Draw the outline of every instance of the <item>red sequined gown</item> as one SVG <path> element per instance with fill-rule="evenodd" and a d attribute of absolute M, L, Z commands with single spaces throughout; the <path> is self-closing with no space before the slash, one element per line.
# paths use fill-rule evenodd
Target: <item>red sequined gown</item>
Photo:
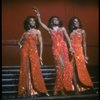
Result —
<path fill-rule="evenodd" d="M 21 60 L 20 73 L 19 80 L 18 91 L 18 95 L 21 96 L 26 95 L 26 94 L 29 89 L 28 87 L 29 81 L 32 85 L 33 89 L 34 89 L 38 92 L 46 93 L 47 91 L 46 87 L 45 86 L 44 80 L 42 74 L 40 66 L 39 57 L 37 49 L 37 44 L 36 46 L 37 42 L 37 36 L 34 34 L 29 33 L 31 34 L 26 34 L 25 37 L 23 45 L 21 52 Z M 32 79 L 29 79 L 29 74 L 30 74 L 30 78 Z M 30 73 L 29 71 L 29 66 L 30 68 Z M 26 61 L 30 60 L 29 61 L 29 62 Z M 29 64 L 30 62 L 30 66 Z"/>
<path fill-rule="evenodd" d="M 82 43 L 82 33 L 80 32 L 78 33 L 74 33 L 73 35 L 73 32 L 70 36 L 72 46 L 75 51 L 74 58 L 75 58 L 77 73 L 78 71 L 78 77 L 81 83 L 83 83 L 83 85 L 88 86 L 93 86 L 93 84 L 90 77 L 87 69 L 86 66 L 84 57 Z"/>
<path fill-rule="evenodd" d="M 73 71 L 72 66 L 69 60 L 68 54 L 68 50 L 65 40 L 64 42 L 64 38 L 63 33 L 61 29 L 56 30 L 58 31 L 52 30 L 51 32 L 51 36 L 53 43 L 52 48 L 54 57 L 56 64 L 57 69 L 56 70 L 56 79 L 54 89 L 54 91 L 59 92 L 57 91 L 62 91 L 64 89 L 68 91 L 72 90 L 72 75 Z M 59 56 L 61 56 L 63 60 L 64 64 L 64 65 L 63 69 L 62 67 Z"/>

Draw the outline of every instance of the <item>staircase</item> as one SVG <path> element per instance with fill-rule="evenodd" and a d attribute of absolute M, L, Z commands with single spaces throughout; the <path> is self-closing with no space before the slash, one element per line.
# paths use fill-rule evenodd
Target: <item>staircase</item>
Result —
<path fill-rule="evenodd" d="M 2 66 L 2 97 L 3 99 L 1 100 L 8 100 L 7 98 L 16 98 L 17 96 L 18 81 L 19 77 L 19 68 L 21 67 L 17 66 Z M 42 66 L 41 68 L 45 82 L 49 93 L 52 95 L 53 91 L 54 84 L 55 80 L 56 73 L 55 72 L 55 67 L 52 65 L 48 66 Z M 99 84 L 98 82 L 93 75 L 92 77 L 91 75 L 92 80 L 94 84 L 94 88 L 97 93 L 99 88 Z M 10 100 L 12 99 L 8 99 Z"/>

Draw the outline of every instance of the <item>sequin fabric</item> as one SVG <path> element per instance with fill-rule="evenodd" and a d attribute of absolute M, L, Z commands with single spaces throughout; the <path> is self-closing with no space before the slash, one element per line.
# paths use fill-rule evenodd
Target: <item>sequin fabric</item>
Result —
<path fill-rule="evenodd" d="M 52 47 L 52 49 L 56 65 L 56 78 L 55 82 L 54 91 L 55 91 L 57 92 L 62 90 L 65 89 L 68 91 L 72 90 L 72 76 L 73 70 L 72 65 L 69 60 L 68 54 L 68 50 L 65 40 L 64 42 L 64 38 L 63 33 L 61 29 L 56 30 L 58 31 L 52 30 L 51 32 L 52 44 L 53 42 Z M 64 65 L 63 67 L 61 63 L 60 57 L 62 58 Z"/>
<path fill-rule="evenodd" d="M 83 85 L 88 86 L 93 86 L 93 82 L 92 84 L 91 78 L 86 67 L 84 56 L 83 52 L 82 41 L 82 33 L 80 32 L 76 33 L 72 33 L 70 36 L 72 46 L 75 51 L 74 58 L 75 58 L 77 73 L 78 71 L 78 77 L 81 83 L 83 83 Z"/>
<path fill-rule="evenodd" d="M 28 68 L 29 66 L 27 66 L 27 60 L 29 59 L 29 62 L 28 63 L 30 63 L 30 69 L 31 78 L 32 82 L 31 83 L 33 88 L 38 92 L 46 93 L 47 91 L 46 87 L 45 86 L 44 80 L 42 74 L 40 66 L 39 57 L 37 49 L 37 44 L 36 46 L 37 42 L 37 35 L 33 34 L 29 33 L 31 34 L 26 34 L 24 40 L 23 46 L 21 50 L 21 62 L 20 71 L 19 80 L 18 91 L 18 95 L 21 96 L 25 95 L 28 89 L 27 84 L 29 81 L 28 77 L 29 73 L 28 72 Z"/>

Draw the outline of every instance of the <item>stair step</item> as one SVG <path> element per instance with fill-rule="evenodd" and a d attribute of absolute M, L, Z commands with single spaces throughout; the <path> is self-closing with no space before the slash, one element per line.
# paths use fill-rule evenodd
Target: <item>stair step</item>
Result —
<path fill-rule="evenodd" d="M 9 72 L 7 71 L 13 72 L 13 71 L 17 72 L 18 71 L 19 73 L 20 69 L 3 69 L 2 72 Z M 55 71 L 55 69 L 51 69 L 53 68 L 49 69 L 40 69 L 43 71 Z"/>
<path fill-rule="evenodd" d="M 2 81 L 9 81 L 20 80 L 17 78 L 15 79 L 2 79 Z M 54 80 L 56 78 L 44 78 L 44 80 Z"/>
<path fill-rule="evenodd" d="M 9 76 L 20 75 L 15 73 L 13 74 L 9 73 L 11 74 L 2 74 L 2 76 L 7 76 L 5 77 Z"/>
<path fill-rule="evenodd" d="M 2 81 L 14 81 L 19 79 L 2 79 Z"/>
<path fill-rule="evenodd" d="M 2 79 L 19 79 L 19 74 L 2 74 Z M 56 73 L 44 73 L 42 74 L 44 78 L 48 78 L 51 77 L 51 78 L 56 76 Z"/>
<path fill-rule="evenodd" d="M 11 87 L 15 87 L 19 85 L 17 84 L 3 84 L 2 87 L 9 87 L 10 88 Z M 47 83 L 46 86 L 53 86 L 55 84 L 53 83 Z"/>
<path fill-rule="evenodd" d="M 15 87 L 19 85 L 16 84 L 5 84 L 7 85 L 2 85 L 2 87 Z"/>
<path fill-rule="evenodd" d="M 3 94 L 10 94 L 17 93 L 19 91 L 2 91 Z"/>
<path fill-rule="evenodd" d="M 12 69 L 16 68 L 20 68 L 20 66 L 2 66 L 2 69 L 7 69 L 5 68 L 9 69 L 12 68 Z M 55 66 L 53 65 L 45 65 L 41 66 L 41 68 L 55 68 Z"/>
<path fill-rule="evenodd" d="M 12 74 L 11 73 L 9 74 L 2 74 L 2 77 L 6 76 L 6 77 L 10 76 L 8 77 L 12 76 L 16 76 L 14 75 L 19 76 L 18 72 L 16 75 L 16 73 Z M 51 73 L 53 72 L 49 73 L 43 73 L 44 77 L 46 75 L 55 75 L 57 73 Z"/>

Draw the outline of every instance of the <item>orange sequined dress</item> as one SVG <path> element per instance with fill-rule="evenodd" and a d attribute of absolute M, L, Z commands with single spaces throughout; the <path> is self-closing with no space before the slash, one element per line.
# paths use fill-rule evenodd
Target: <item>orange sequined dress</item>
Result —
<path fill-rule="evenodd" d="M 74 33 L 73 35 L 73 32 L 70 36 L 72 46 L 75 51 L 74 58 L 75 58 L 77 73 L 78 71 L 78 77 L 81 83 L 83 83 L 83 85 L 88 86 L 93 86 L 93 84 L 90 77 L 87 69 L 86 66 L 84 57 L 82 43 L 82 33 L 78 32 L 80 33 Z"/>
<path fill-rule="evenodd" d="M 61 91 L 63 88 L 67 90 L 68 91 L 72 90 L 72 75 L 73 71 L 71 63 L 70 64 L 68 54 L 68 50 L 65 40 L 64 42 L 64 38 L 63 33 L 61 29 L 56 30 L 58 31 L 52 30 L 51 32 L 51 36 L 53 44 L 52 47 L 54 57 L 56 64 L 57 69 L 56 70 L 56 78 L 54 90 L 54 91 L 58 92 L 56 91 Z M 64 64 L 64 65 L 63 69 L 61 63 L 59 56 L 61 56 L 63 60 Z"/>
<path fill-rule="evenodd" d="M 36 46 L 37 42 L 37 36 L 34 34 L 29 33 L 31 34 L 26 34 L 25 37 L 21 53 L 21 61 L 20 72 L 19 81 L 18 90 L 18 94 L 19 96 L 23 96 L 26 92 L 28 87 L 27 86 L 27 85 L 29 81 L 28 76 L 29 72 L 28 74 L 29 67 L 28 69 L 29 66 L 27 66 L 27 61 L 29 58 L 30 68 L 30 72 L 32 83 L 33 88 L 38 92 L 46 93 L 47 91 L 46 87 L 45 86 L 44 80 L 42 74 L 40 66 L 39 57 L 37 49 L 37 44 Z"/>

